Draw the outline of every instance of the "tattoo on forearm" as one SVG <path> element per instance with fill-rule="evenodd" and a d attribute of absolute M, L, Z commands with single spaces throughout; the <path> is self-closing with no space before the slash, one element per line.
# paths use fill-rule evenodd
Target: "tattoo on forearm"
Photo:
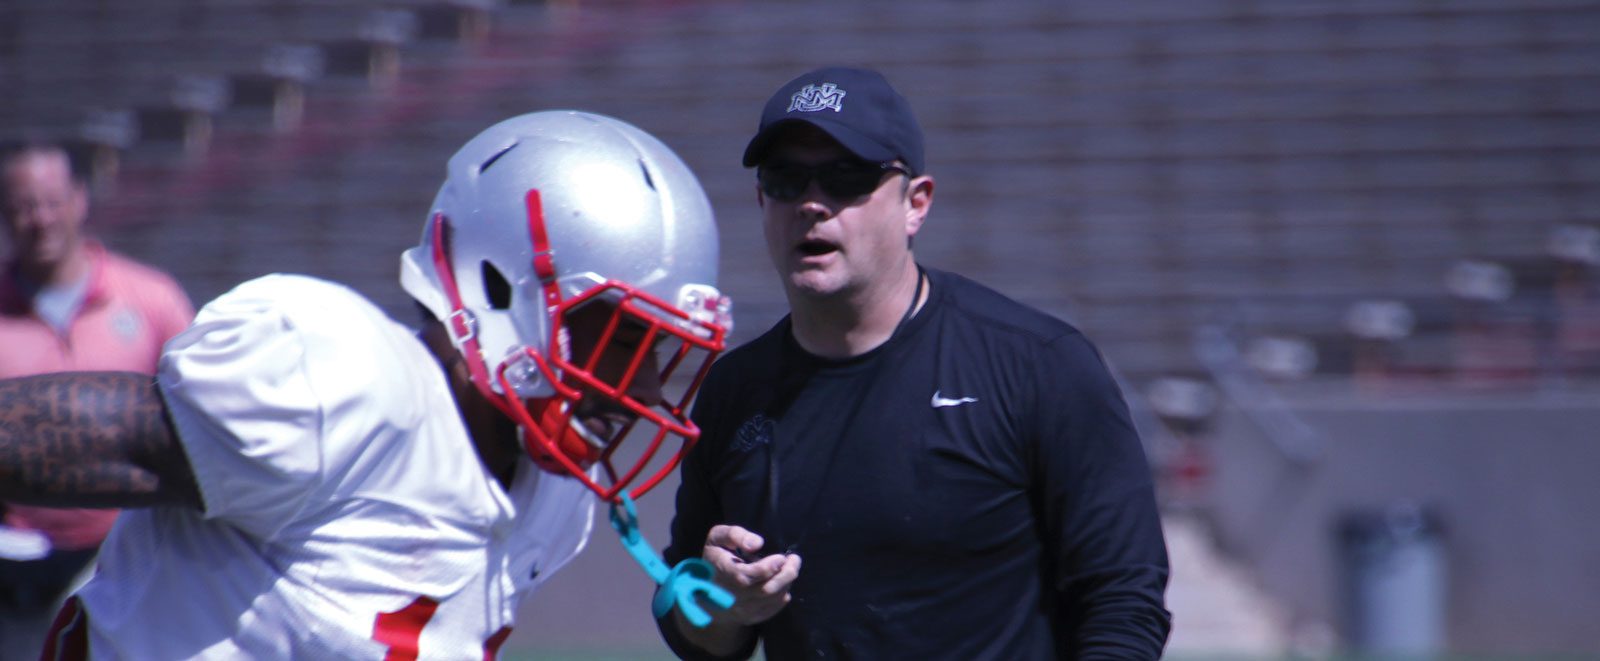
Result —
<path fill-rule="evenodd" d="M 199 501 L 190 468 L 173 432 L 152 377 L 129 373 L 96 372 L 56 374 L 0 381 L 0 498 L 44 505 L 73 506 L 135 506 Z"/>

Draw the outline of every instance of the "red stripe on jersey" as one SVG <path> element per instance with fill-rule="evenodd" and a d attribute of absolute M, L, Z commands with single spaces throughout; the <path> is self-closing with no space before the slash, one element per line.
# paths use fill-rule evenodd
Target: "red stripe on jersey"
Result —
<path fill-rule="evenodd" d="M 484 661 L 494 661 L 498 658 L 499 650 L 511 633 L 513 627 L 507 626 L 502 628 L 493 635 L 485 642 L 484 649 Z"/>
<path fill-rule="evenodd" d="M 376 617 L 372 636 L 374 640 L 389 647 L 384 661 L 415 661 L 419 653 L 419 641 L 422 630 L 435 613 L 440 603 L 426 596 L 420 596 L 405 608 L 393 612 L 381 613 Z"/>

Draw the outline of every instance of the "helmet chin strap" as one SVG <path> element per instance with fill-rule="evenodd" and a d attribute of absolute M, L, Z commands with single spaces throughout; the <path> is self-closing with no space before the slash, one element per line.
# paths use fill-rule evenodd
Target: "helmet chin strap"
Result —
<path fill-rule="evenodd" d="M 443 291 L 450 305 L 450 313 L 442 320 L 451 339 L 466 364 L 471 382 L 493 404 L 509 415 L 500 399 L 494 396 L 489 385 L 488 372 L 476 334 L 476 320 L 471 313 L 465 309 L 449 256 L 448 244 L 449 238 L 448 219 L 441 213 L 435 213 L 430 229 L 433 249 L 432 258 Z"/>
<path fill-rule="evenodd" d="M 496 392 L 490 385 L 490 376 L 476 334 L 476 321 L 464 305 L 450 260 L 448 246 L 448 218 L 436 213 L 431 228 L 434 266 L 451 310 L 445 321 L 446 329 L 466 364 L 471 382 L 480 393 L 503 414 L 524 428 L 523 447 L 541 468 L 559 474 L 569 474 L 568 468 L 545 448 L 555 448 L 578 460 L 580 473 L 598 457 L 598 453 L 577 431 L 565 399 L 559 395 L 531 401 L 530 406 L 538 410 L 538 421 L 523 411 L 512 390 L 504 383 L 505 393 Z M 530 205 L 537 205 L 536 197 Z"/>

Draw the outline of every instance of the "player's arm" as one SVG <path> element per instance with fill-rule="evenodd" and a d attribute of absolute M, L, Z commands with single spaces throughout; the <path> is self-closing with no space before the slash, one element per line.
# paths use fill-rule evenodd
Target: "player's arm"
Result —
<path fill-rule="evenodd" d="M 177 439 L 153 376 L 118 372 L 76 372 L 0 380 L 0 500 L 57 507 L 134 507 L 160 505 L 189 505 L 198 507 L 201 502 L 191 467 Z"/>

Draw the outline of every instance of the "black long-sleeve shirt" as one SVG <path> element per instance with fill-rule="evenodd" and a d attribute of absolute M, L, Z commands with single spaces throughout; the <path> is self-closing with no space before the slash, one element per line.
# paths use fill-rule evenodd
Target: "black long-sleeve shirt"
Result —
<path fill-rule="evenodd" d="M 810 355 L 794 342 L 788 320 L 720 360 L 710 372 L 693 415 L 704 434 L 683 465 L 667 562 L 699 555 L 710 526 L 727 522 L 764 535 L 763 554 L 793 549 L 804 563 L 787 608 L 758 628 L 768 658 L 1158 659 L 1171 624 L 1163 598 L 1169 568 L 1148 466 L 1121 394 L 1094 347 L 1073 327 L 955 274 L 929 270 L 931 294 L 925 307 L 880 348 L 847 360 L 826 360 Z M 663 635 L 680 656 L 699 657 L 663 618 Z"/>

